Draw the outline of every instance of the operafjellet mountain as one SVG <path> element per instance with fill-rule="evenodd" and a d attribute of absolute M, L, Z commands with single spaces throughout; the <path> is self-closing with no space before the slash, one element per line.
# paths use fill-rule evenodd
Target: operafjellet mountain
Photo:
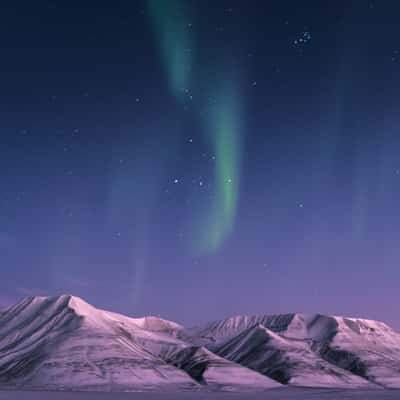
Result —
<path fill-rule="evenodd" d="M 310 387 L 351 388 L 400 388 L 400 334 L 382 322 L 353 318 L 300 314 L 239 316 L 188 329 L 178 324 L 155 317 L 133 318 L 95 308 L 78 297 L 64 295 L 57 297 L 30 297 L 0 313 L 0 388 L 127 391 L 168 389 L 191 390 L 266 390 L 284 385 Z"/>

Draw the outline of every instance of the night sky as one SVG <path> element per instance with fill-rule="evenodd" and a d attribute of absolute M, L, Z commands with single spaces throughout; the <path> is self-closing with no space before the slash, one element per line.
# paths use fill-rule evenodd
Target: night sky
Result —
<path fill-rule="evenodd" d="M 136 316 L 157 315 L 189 325 L 242 313 L 315 312 L 380 319 L 400 329 L 399 305 L 400 253 L 400 5 L 398 1 L 225 1 L 221 0 L 49 1 L 2 2 L 0 16 L 0 152 L 0 306 L 8 305 L 28 295 L 76 294 L 96 306 Z"/>

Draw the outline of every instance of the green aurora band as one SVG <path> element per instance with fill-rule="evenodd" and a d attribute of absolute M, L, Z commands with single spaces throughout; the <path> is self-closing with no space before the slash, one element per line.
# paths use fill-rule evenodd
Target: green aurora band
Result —
<path fill-rule="evenodd" d="M 191 53 L 192 47 L 191 33 L 191 29 L 187 22 L 187 14 L 185 5 L 183 1 L 175 0 L 148 0 L 148 9 L 155 34 L 161 55 L 162 62 L 167 72 L 169 86 L 172 93 L 180 99 L 190 83 L 192 57 Z"/>
<path fill-rule="evenodd" d="M 229 81 L 220 86 L 219 92 L 214 97 L 216 101 L 210 111 L 207 119 L 208 133 L 212 142 L 215 158 L 215 195 L 211 213 L 207 226 L 203 234 L 202 249 L 209 252 L 218 249 L 225 239 L 232 230 L 235 218 L 238 200 L 240 172 L 240 152 L 241 148 L 240 131 L 240 112 L 241 108 L 238 102 L 239 97 L 236 92 L 235 87 Z"/>
<path fill-rule="evenodd" d="M 236 214 L 238 200 L 240 171 L 240 133 L 241 111 L 237 89 L 234 79 L 224 72 L 223 77 L 218 80 L 211 90 L 204 94 L 201 109 L 207 108 L 205 128 L 212 145 L 215 162 L 214 176 L 215 190 L 213 201 L 201 223 L 199 236 L 196 240 L 196 248 L 203 253 L 209 253 L 218 249 L 232 230 Z M 187 23 L 188 10 L 184 1 L 174 0 L 148 0 L 148 9 L 160 52 L 160 56 L 167 74 L 170 91 L 181 102 L 186 91 L 194 84 L 198 87 L 204 86 L 204 79 L 193 82 L 192 65 L 192 58 L 193 32 Z M 210 71 L 220 70 L 220 65 L 216 65 Z M 206 99 L 210 98 L 214 100 L 211 104 Z"/>

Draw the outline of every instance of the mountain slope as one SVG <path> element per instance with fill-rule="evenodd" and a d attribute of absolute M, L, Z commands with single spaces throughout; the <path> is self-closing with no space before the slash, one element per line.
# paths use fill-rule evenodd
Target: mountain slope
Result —
<path fill-rule="evenodd" d="M 258 325 L 242 332 L 229 341 L 214 350 L 218 355 L 262 373 L 282 383 L 300 386 L 318 387 L 357 388 L 369 387 L 373 386 L 370 382 L 325 361 L 311 350 L 307 342 L 294 339 L 287 339 L 276 334 L 261 325 Z"/>
<path fill-rule="evenodd" d="M 381 322 L 361 319 L 327 316 L 316 314 L 287 314 L 281 315 L 238 316 L 210 323 L 203 327 L 189 329 L 184 333 L 196 343 L 201 343 L 221 355 L 221 346 L 246 330 L 259 326 L 266 328 L 277 337 L 287 341 L 280 344 L 276 341 L 276 347 L 284 352 L 287 351 L 288 339 L 292 345 L 296 340 L 304 345 L 308 352 L 313 352 L 316 357 L 358 376 L 385 387 L 396 388 L 400 387 L 400 334 Z M 294 384 L 296 382 L 290 379 L 290 383 Z M 322 379 L 320 384 L 325 385 Z M 292 361 L 297 365 L 297 361 Z"/>
<path fill-rule="evenodd" d="M 192 387 L 198 385 L 186 374 L 145 349 L 136 341 L 132 333 L 142 329 L 129 318 L 97 310 L 80 299 L 69 296 L 61 296 L 56 298 L 29 298 L 9 310 L 0 317 L 0 382 L 5 384 L 20 385 L 32 387 L 56 387 L 91 389 L 121 389 L 126 390 L 139 387 L 154 387 L 162 385 L 172 385 L 186 387 Z M 156 336 L 151 332 L 146 336 Z"/>
<path fill-rule="evenodd" d="M 184 370 L 198 382 L 208 384 L 206 385 L 219 388 L 224 387 L 234 387 L 265 389 L 282 386 L 279 383 L 256 372 L 229 361 L 214 354 L 208 350 L 202 347 L 192 346 L 194 347 L 187 347 L 168 356 L 168 360 L 178 367 Z"/>
<path fill-rule="evenodd" d="M 396 332 L 382 322 L 360 319 L 336 317 L 337 327 L 336 333 L 331 340 L 315 344 L 315 350 L 326 360 L 385 387 L 392 388 L 400 388 L 400 334 Z"/>

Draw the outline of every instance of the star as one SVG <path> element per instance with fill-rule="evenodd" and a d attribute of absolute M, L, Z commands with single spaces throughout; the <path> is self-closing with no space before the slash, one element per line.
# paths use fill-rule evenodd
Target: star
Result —
<path fill-rule="evenodd" d="M 299 36 L 298 38 L 293 41 L 294 45 L 301 47 L 308 43 L 311 39 L 312 37 L 310 32 L 308 31 L 303 31 Z"/>
<path fill-rule="evenodd" d="M 178 179 L 174 179 L 173 183 L 175 184 L 179 183 L 179 180 Z"/>

